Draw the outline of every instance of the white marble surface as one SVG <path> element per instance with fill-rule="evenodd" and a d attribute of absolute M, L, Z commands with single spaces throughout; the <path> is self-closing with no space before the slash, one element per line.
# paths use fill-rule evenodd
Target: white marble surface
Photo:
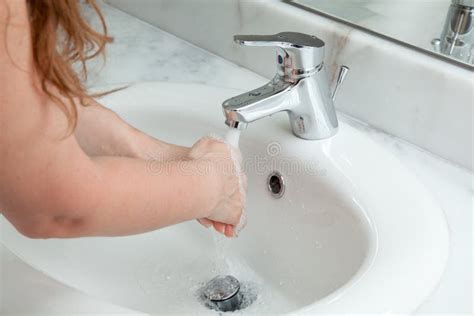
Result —
<path fill-rule="evenodd" d="M 110 46 L 107 65 L 100 74 L 93 77 L 90 85 L 98 85 L 159 80 L 201 82 L 243 89 L 251 88 L 263 83 L 266 79 L 230 63 L 155 28 L 151 27 L 112 8 L 105 7 L 106 17 L 112 33 L 116 38 L 116 42 Z M 451 254 L 443 280 L 428 301 L 420 307 L 419 313 L 471 314 L 472 310 L 472 256 L 473 242 L 472 238 L 474 190 L 473 173 L 392 136 L 376 130 L 362 123 L 340 114 L 340 119 L 355 126 L 379 144 L 387 148 L 407 166 L 433 193 L 445 211 L 451 234 Z M 17 258 L 1 245 L 0 248 L 0 315 L 122 315 L 130 312 L 94 299 L 77 291 L 64 286 L 34 270 Z M 162 46 L 150 45 L 155 41 Z M 192 74 L 188 68 L 192 64 Z M 159 49 L 161 54 L 155 53 Z"/>
<path fill-rule="evenodd" d="M 191 82 L 211 84 L 217 86 L 251 88 L 261 83 L 261 78 L 249 71 L 198 47 L 188 42 L 183 41 L 170 34 L 157 29 L 138 19 L 129 19 L 125 24 L 123 20 L 124 14 L 118 10 L 107 10 L 107 21 L 111 34 L 114 38 L 114 42 L 108 49 L 105 61 L 101 59 L 94 60 L 88 65 L 92 70 L 88 79 L 89 86 L 99 86 L 115 84 L 125 84 L 134 82 L 159 81 Z M 98 22 L 88 9 L 85 14 L 90 15 L 91 22 L 98 27 Z"/>
<path fill-rule="evenodd" d="M 341 63 L 347 65 L 352 69 L 340 92 L 336 106 L 338 110 L 369 123 L 374 126 L 472 170 L 473 166 L 473 139 L 472 135 L 474 99 L 473 93 L 474 89 L 473 71 L 465 69 L 392 42 L 366 33 L 276 0 L 238 0 L 230 1 L 208 0 L 134 0 L 106 0 L 111 3 L 161 28 L 238 64 L 248 68 L 268 78 L 275 74 L 274 48 L 241 48 L 231 42 L 234 34 L 272 34 L 282 31 L 293 31 L 314 34 L 326 41 L 326 64 L 334 74 Z"/>

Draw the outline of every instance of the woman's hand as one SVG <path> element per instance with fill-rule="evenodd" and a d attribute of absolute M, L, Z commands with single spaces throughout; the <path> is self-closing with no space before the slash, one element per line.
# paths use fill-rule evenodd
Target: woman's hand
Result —
<path fill-rule="evenodd" d="M 217 180 L 221 183 L 217 187 L 221 189 L 216 193 L 217 203 L 206 218 L 197 219 L 201 224 L 206 227 L 214 226 L 215 230 L 229 237 L 235 236 L 234 227 L 239 224 L 245 205 L 246 176 L 241 170 L 241 156 L 239 150 L 229 146 L 223 142 L 210 138 L 203 138 L 193 145 L 188 155 L 189 159 L 208 163 L 208 168 L 203 169 L 204 172 L 217 172 Z"/>

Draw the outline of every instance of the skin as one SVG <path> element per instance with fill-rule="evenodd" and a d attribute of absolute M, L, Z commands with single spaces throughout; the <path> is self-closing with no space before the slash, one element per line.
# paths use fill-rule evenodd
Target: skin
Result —
<path fill-rule="evenodd" d="M 211 226 L 227 236 L 234 236 L 233 227 L 238 224 L 243 207 L 243 200 L 239 188 L 239 177 L 234 173 L 225 172 L 234 168 L 230 155 L 230 149 L 224 144 L 214 140 L 202 139 L 191 148 L 167 144 L 142 133 L 127 124 L 111 111 L 96 103 L 88 107 L 78 107 L 78 125 L 73 134 L 64 138 L 68 125 L 65 115 L 39 88 L 39 79 L 34 70 L 26 5 L 23 0 L 0 0 L 0 209 L 5 217 L 23 234 L 31 238 L 64 238 L 86 236 L 116 236 L 142 233 L 197 218 L 205 226 Z M 154 158 L 153 167 L 161 172 L 150 172 L 150 157 Z"/>
<path fill-rule="evenodd" d="M 91 101 L 89 106 L 85 107 L 79 107 L 79 118 L 75 133 L 75 137 L 79 144 L 86 154 L 92 157 L 99 156 L 119 156 L 145 160 L 149 162 L 151 158 L 153 163 L 160 162 L 190 160 L 191 154 L 195 154 L 195 152 L 191 152 L 191 148 L 171 144 L 161 141 L 141 132 L 128 124 L 119 117 L 116 113 L 94 101 Z M 219 222 L 205 218 L 201 218 L 197 221 L 207 228 L 212 226 L 217 231 L 229 237 L 235 236 L 233 225 Z M 207 146 L 204 150 L 208 150 Z"/>

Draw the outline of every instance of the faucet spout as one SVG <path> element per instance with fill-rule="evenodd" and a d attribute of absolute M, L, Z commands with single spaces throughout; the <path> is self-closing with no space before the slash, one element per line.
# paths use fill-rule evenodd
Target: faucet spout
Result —
<path fill-rule="evenodd" d="M 223 108 L 226 119 L 225 123 L 230 127 L 241 129 L 245 129 L 249 123 L 278 112 L 291 110 L 288 95 L 295 86 L 290 83 L 286 82 L 277 77 L 274 78 L 274 79 L 265 85 L 253 90 L 231 98 L 223 102 Z"/>

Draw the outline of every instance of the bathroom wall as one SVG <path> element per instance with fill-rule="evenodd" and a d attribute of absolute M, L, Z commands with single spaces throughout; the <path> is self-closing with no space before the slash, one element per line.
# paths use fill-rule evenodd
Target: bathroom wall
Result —
<path fill-rule="evenodd" d="M 294 31 L 315 34 L 327 43 L 326 62 L 333 80 L 339 65 L 344 64 L 350 67 L 351 71 L 339 93 L 336 105 L 339 111 L 349 114 L 373 126 L 417 145 L 429 151 L 472 170 L 473 166 L 473 72 L 424 53 L 350 27 L 322 16 L 302 10 L 279 1 L 265 0 L 173 0 L 107 0 L 113 5 L 169 32 L 269 78 L 273 76 L 275 71 L 274 48 L 240 48 L 231 41 L 234 34 L 270 34 L 282 31 Z"/>

